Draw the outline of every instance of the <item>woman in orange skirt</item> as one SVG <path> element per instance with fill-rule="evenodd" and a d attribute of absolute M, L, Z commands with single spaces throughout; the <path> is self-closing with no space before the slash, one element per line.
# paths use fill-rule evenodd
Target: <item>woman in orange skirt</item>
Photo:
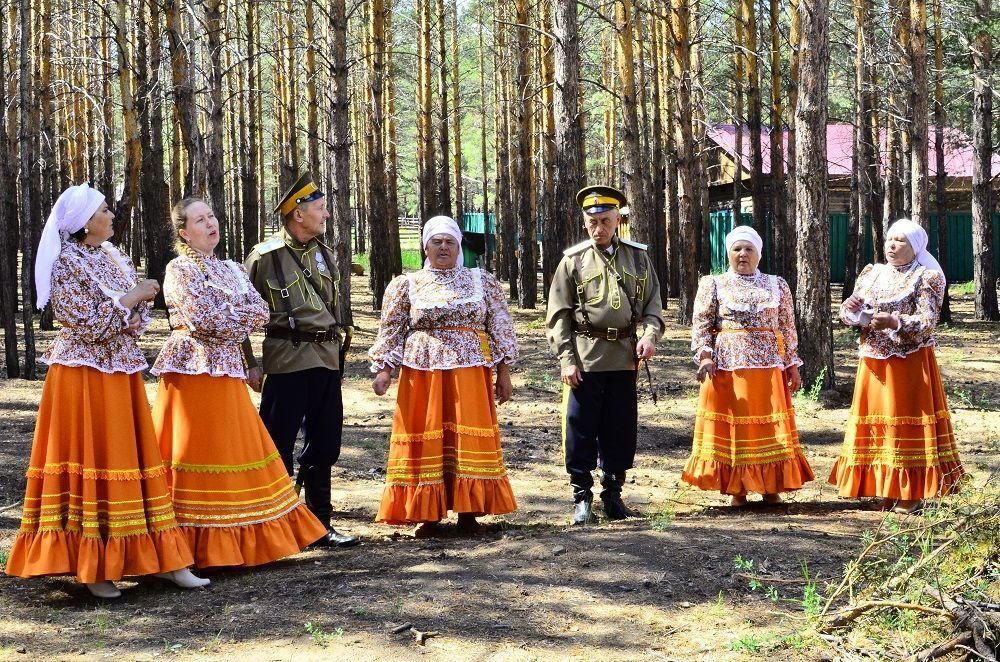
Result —
<path fill-rule="evenodd" d="M 171 212 L 179 256 L 167 264 L 164 292 L 173 331 L 151 370 L 161 378 L 152 418 L 164 459 L 170 470 L 169 479 L 178 521 L 192 548 L 197 567 L 261 565 L 296 553 L 325 534 L 327 530 L 297 497 L 277 450 L 250 399 L 245 382 L 247 374 L 240 345 L 252 330 L 266 324 L 269 309 L 239 264 L 213 256 L 219 240 L 218 222 L 211 208 L 199 198 L 189 198 L 178 203 Z"/>
<path fill-rule="evenodd" d="M 951 423 L 947 402 L 935 355 L 935 331 L 947 283 L 940 265 L 926 250 L 927 234 L 920 226 L 904 218 L 889 227 L 885 243 L 886 264 L 870 264 L 858 275 L 854 292 L 841 306 L 841 320 L 846 324 L 861 328 L 860 357 L 850 417 L 842 450 L 828 481 L 836 486 L 841 496 L 859 497 L 870 496 L 883 497 L 883 508 L 906 514 L 917 512 L 923 499 L 952 494 L 964 476 Z"/>
<path fill-rule="evenodd" d="M 479 515 L 510 513 L 517 508 L 503 462 L 494 398 L 501 404 L 512 396 L 509 366 L 518 356 L 512 321 L 501 286 L 491 274 L 456 264 L 461 253 L 461 231 L 452 219 L 441 216 L 430 219 L 424 226 L 423 239 L 427 260 L 422 270 L 395 278 L 386 289 L 378 335 L 369 353 L 374 374 L 373 389 L 379 396 L 386 394 L 394 368 L 401 366 L 397 403 L 391 435 L 386 485 L 376 521 L 394 524 L 416 523 L 419 537 L 433 534 L 439 521 L 455 511 L 461 530 L 477 530 Z"/>
<path fill-rule="evenodd" d="M 726 274 L 702 278 L 695 302 L 692 341 L 701 386 L 696 420 L 692 453 L 683 470 L 682 480 L 699 488 L 729 494 L 731 506 L 746 505 L 748 492 L 761 493 L 766 503 L 780 503 L 780 493 L 795 490 L 815 477 L 800 448 L 791 396 L 801 385 L 793 304 L 787 283 L 781 277 L 759 273 L 757 269 L 764 243 L 750 226 L 738 226 L 725 238 L 730 267 Z"/>
<path fill-rule="evenodd" d="M 50 365 L 43 389 L 29 466 L 21 525 L 5 570 L 12 576 L 73 575 L 97 597 L 114 598 L 121 594 L 113 582 L 129 575 L 156 575 L 188 588 L 209 584 L 186 569 L 192 562 L 191 552 L 177 525 L 151 420 L 141 372 L 148 366 L 136 340 L 149 323 L 148 304 L 160 289 L 154 280 L 138 281 L 131 261 L 107 241 L 113 234 L 113 217 L 103 195 L 85 184 L 68 188 L 58 198 L 43 231 L 36 260 L 37 307 L 42 308 L 51 300 L 55 317 L 63 325 L 42 361 Z"/>

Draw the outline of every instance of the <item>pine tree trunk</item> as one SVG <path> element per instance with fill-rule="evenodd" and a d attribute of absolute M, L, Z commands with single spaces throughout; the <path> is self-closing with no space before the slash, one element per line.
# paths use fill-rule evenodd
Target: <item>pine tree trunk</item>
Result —
<path fill-rule="evenodd" d="M 802 22 L 801 58 L 798 85 L 799 95 L 795 118 L 798 143 L 796 152 L 797 202 L 796 213 L 798 268 L 798 285 L 795 299 L 799 333 L 799 353 L 804 362 L 802 374 L 804 384 L 822 383 L 823 388 L 832 388 L 834 384 L 831 312 L 827 181 L 828 177 L 826 139 L 829 59 L 829 17 L 827 0 L 800 0 L 799 11 Z"/>
<path fill-rule="evenodd" d="M 942 0 L 933 0 L 934 22 L 935 97 L 934 108 L 934 127 L 936 166 L 935 189 L 935 203 L 937 219 L 938 261 L 945 273 L 949 273 L 948 246 L 948 226 L 947 215 L 948 211 L 947 180 L 945 156 L 944 128 L 947 121 L 947 116 L 944 104 L 944 46 L 942 28 Z M 939 318 L 941 323 L 950 323 L 952 319 L 950 305 L 950 296 L 946 288 L 944 300 Z"/>
<path fill-rule="evenodd" d="M 616 13 L 615 17 L 617 36 L 618 74 L 620 82 L 622 147 L 621 154 L 621 171 L 624 181 L 624 192 L 630 207 L 629 225 L 631 237 L 639 242 L 650 243 L 652 221 L 646 197 L 643 173 L 645 169 L 641 165 L 643 153 L 637 109 L 639 102 L 634 73 L 633 5 L 632 0 L 615 0 Z"/>
<path fill-rule="evenodd" d="M 750 144 L 751 192 L 753 211 L 753 225 L 760 233 L 765 233 L 765 207 L 763 179 L 762 132 L 762 105 L 758 57 L 759 59 L 756 14 L 753 0 L 741 0 L 744 19 L 747 60 L 747 110 Z M 766 253 L 762 260 L 765 270 L 773 271 L 773 253 Z"/>
<path fill-rule="evenodd" d="M 872 93 L 867 89 L 869 82 L 867 71 L 872 53 L 867 37 L 871 11 L 870 0 L 854 0 L 855 38 L 855 101 L 853 147 L 851 222 L 849 231 L 843 290 L 843 299 L 849 297 L 854 289 L 856 278 L 862 266 L 862 253 L 864 246 L 864 229 L 867 217 L 871 216 L 872 186 L 870 178 L 873 147 L 871 140 L 871 122 L 874 109 L 868 106 Z"/>
<path fill-rule="evenodd" d="M 927 59 L 927 19 L 926 0 L 910 0 L 910 64 L 912 79 L 910 90 L 911 129 L 910 133 L 911 159 L 910 177 L 911 195 L 911 218 L 926 230 L 930 230 L 928 211 L 929 197 L 928 166 L 928 82 Z"/>
<path fill-rule="evenodd" d="M 125 186 L 121 197 L 115 206 L 115 242 L 123 246 L 126 253 L 131 253 L 132 213 L 138 198 L 139 178 L 142 156 L 142 144 L 140 140 L 135 104 L 135 93 L 133 87 L 133 65 L 130 59 L 132 50 L 130 37 L 132 22 L 127 11 L 129 4 L 126 0 L 117 0 L 114 31 L 116 35 L 119 89 L 122 106 L 123 141 Z M 107 191 L 110 200 L 114 194 L 114 191 Z"/>
<path fill-rule="evenodd" d="M 20 169 L 21 213 L 21 314 L 25 348 L 24 379 L 35 380 L 37 372 L 35 340 L 33 322 L 33 310 L 35 306 L 33 272 L 35 249 L 37 242 L 36 217 L 39 217 L 37 171 L 33 166 L 37 163 L 37 150 L 31 117 L 35 103 L 29 93 L 29 76 L 25 73 L 31 71 L 30 47 L 32 35 L 29 0 L 19 0 L 19 28 L 20 32 L 18 46 L 20 75 L 18 81 L 19 134 L 18 139 Z"/>
<path fill-rule="evenodd" d="M 215 251 L 227 259 L 230 254 L 228 226 L 224 176 L 225 171 L 223 88 L 222 35 L 223 26 L 221 11 L 221 0 L 204 0 L 205 19 L 207 27 L 208 59 L 210 63 L 208 82 L 209 86 L 208 148 L 207 177 L 209 203 L 215 213 L 219 226 L 219 243 Z"/>
<path fill-rule="evenodd" d="M 786 181 L 788 218 L 787 225 L 791 240 L 785 243 L 786 252 L 784 256 L 786 279 L 793 294 L 797 291 L 798 276 L 796 212 L 798 195 L 796 165 L 798 152 L 795 115 L 798 103 L 801 42 L 801 16 L 799 10 L 800 0 L 790 0 L 790 16 L 789 39 L 790 53 L 788 88 L 788 106 L 791 117 L 788 123 L 787 152 L 787 176 Z"/>
<path fill-rule="evenodd" d="M 513 111 L 516 117 L 517 133 L 514 174 L 512 178 L 516 192 L 518 232 L 520 243 L 518 247 L 518 274 L 520 278 L 517 300 L 520 308 L 533 309 L 537 301 L 537 283 L 536 220 L 532 212 L 530 193 L 532 188 L 531 167 L 532 160 L 531 145 L 531 121 L 528 109 L 529 98 L 531 94 L 531 72 L 528 19 L 528 0 L 515 0 L 518 49 L 516 71 L 517 83 Z"/>
<path fill-rule="evenodd" d="M 780 11 L 778 0 L 769 0 L 770 73 L 771 77 L 770 96 L 770 124 L 769 139 L 770 157 L 769 161 L 770 173 L 771 259 L 770 263 L 772 272 L 787 279 L 789 267 L 786 257 L 793 242 L 794 233 L 789 231 L 786 209 L 785 170 L 783 136 L 784 121 L 783 117 L 782 94 Z"/>
<path fill-rule="evenodd" d="M 417 84 L 418 128 L 418 176 L 421 225 L 437 213 L 438 205 L 435 178 L 435 162 L 433 116 L 433 89 L 431 73 L 431 0 L 417 0 L 419 17 L 418 58 L 419 75 Z"/>
<path fill-rule="evenodd" d="M 5 362 L 5 373 L 8 378 L 20 377 L 20 366 L 18 350 L 17 317 L 18 301 L 17 282 L 17 239 L 18 235 L 17 195 L 0 195 L 0 316 L 4 332 Z M 0 147 L 0 191 L 14 191 L 16 187 L 16 177 L 12 149 L 6 126 L 8 114 L 13 114 L 13 107 L 8 111 L 7 86 L 5 81 L 0 80 Z M 14 13 L 13 3 L 6 0 L 0 0 L 0 78 L 5 77 L 7 70 L 6 57 L 7 39 L 6 34 L 7 16 Z"/>
<path fill-rule="evenodd" d="M 459 92 L 460 65 L 459 50 L 459 27 L 458 4 L 457 0 L 450 0 L 450 14 L 452 18 L 451 49 L 451 85 L 452 107 L 452 142 L 453 146 L 451 155 L 452 169 L 452 178 L 454 182 L 455 198 L 454 204 L 455 218 L 461 228 L 463 224 L 464 204 L 464 190 L 462 174 L 462 152 L 461 121 L 462 115 Z"/>
<path fill-rule="evenodd" d="M 162 282 L 167 263 L 172 256 L 172 233 L 169 217 L 168 192 L 164 167 L 162 97 L 159 77 L 162 54 L 159 8 L 157 0 L 143 0 L 139 3 L 137 62 L 137 118 L 139 125 L 139 138 L 143 145 L 141 165 L 140 194 L 142 209 L 142 224 L 145 254 L 146 277 Z M 159 308 L 164 306 L 162 291 L 154 302 Z M 148 47 L 148 63 L 145 59 Z"/>
<path fill-rule="evenodd" d="M 384 66 L 386 72 L 385 81 L 385 111 L 386 132 L 385 136 L 387 201 L 388 214 L 387 218 L 391 257 L 390 264 L 393 275 L 402 274 L 397 174 L 398 168 L 396 115 L 394 78 L 391 74 L 393 67 L 392 6 L 385 11 L 385 34 L 386 52 Z"/>
<path fill-rule="evenodd" d="M 488 107 L 486 90 L 487 70 L 486 60 L 487 54 L 484 34 L 485 16 L 484 2 L 479 2 L 478 7 L 478 39 L 479 51 L 478 58 L 480 78 L 480 138 L 482 185 L 482 206 L 485 247 L 484 262 L 487 269 L 496 269 L 489 241 L 490 229 L 489 179 L 488 158 Z M 494 121 L 494 132 L 497 131 L 498 122 Z"/>
<path fill-rule="evenodd" d="M 346 0 L 329 0 L 326 6 L 328 11 L 328 41 L 327 45 L 329 97 L 328 101 L 329 131 L 327 142 L 329 151 L 330 177 L 326 183 L 330 205 L 331 216 L 328 222 L 327 241 L 334 251 L 340 278 L 340 310 L 343 324 L 351 324 L 353 319 L 350 304 L 351 282 L 351 233 L 350 210 L 350 136 L 348 90 L 347 25 Z"/>
<path fill-rule="evenodd" d="M 698 276 L 698 255 L 697 250 L 699 221 L 694 188 L 695 175 L 694 171 L 695 159 L 692 123 L 693 115 L 691 99 L 691 54 L 690 31 L 691 21 L 689 0 L 671 0 L 673 33 L 675 40 L 673 52 L 673 67 L 676 86 L 675 99 L 676 110 L 675 127 L 677 150 L 677 186 L 680 247 L 678 322 L 686 326 L 691 323 Z"/>
<path fill-rule="evenodd" d="M 552 0 L 543 0 L 539 12 L 541 62 L 540 73 L 543 117 L 541 133 L 542 155 L 543 194 L 541 198 L 542 238 L 542 294 L 546 297 L 555 270 L 561 257 L 561 244 L 565 239 L 563 228 L 570 217 L 558 217 L 555 182 L 557 171 L 556 167 L 555 72 L 555 55 L 556 45 L 552 38 L 554 13 Z"/>
<path fill-rule="evenodd" d="M 581 213 L 575 202 L 576 193 L 582 186 L 584 178 L 584 163 L 579 159 L 584 139 L 577 118 L 579 111 L 581 61 L 579 24 L 576 2 L 555 2 L 553 6 L 554 60 L 554 76 L 555 92 L 553 102 L 555 129 L 554 210 L 551 225 L 553 234 L 546 243 L 546 253 L 549 245 L 568 244 L 567 239 L 572 236 L 571 228 L 582 224 Z M 555 253 L 554 258 L 561 259 L 560 253 Z"/>
<path fill-rule="evenodd" d="M 974 71 L 973 144 L 974 155 L 972 189 L 972 217 L 975 290 L 975 313 L 977 320 L 999 320 L 996 283 L 994 234 L 992 220 L 991 171 L 992 147 L 992 37 L 988 28 L 994 19 L 992 12 L 992 0 L 975 0 L 977 26 L 972 55 Z"/>
<path fill-rule="evenodd" d="M 257 77 L 257 42 L 259 31 L 259 22 L 257 3 L 251 2 L 247 4 L 246 27 L 246 42 L 245 65 L 246 91 L 245 112 L 247 141 L 240 146 L 240 177 L 242 189 L 242 227 L 244 252 L 248 253 L 254 245 L 260 241 L 260 219 L 259 176 L 261 165 L 258 159 L 260 129 L 257 123 L 257 105 L 259 101 L 259 83 Z M 320 177 L 320 172 L 315 172 L 314 177 Z"/>
<path fill-rule="evenodd" d="M 172 81 L 174 89 L 174 100 L 177 123 L 181 134 L 181 145 L 187 157 L 182 196 L 198 195 L 203 192 L 207 173 L 205 169 L 206 158 L 204 141 L 198 121 L 195 87 L 192 75 L 192 68 L 188 55 L 189 47 L 184 37 L 184 25 L 179 0 L 164 0 L 163 5 L 172 64 Z"/>
<path fill-rule="evenodd" d="M 319 74 L 316 62 L 315 5 L 315 0 L 305 0 L 305 63 L 307 152 L 310 171 L 313 177 L 318 177 L 320 172 L 319 121 L 319 105 L 318 82 Z"/>
<path fill-rule="evenodd" d="M 381 310 L 385 289 L 394 274 L 390 244 L 389 219 L 390 211 L 387 204 L 387 186 L 385 176 L 385 157 L 383 148 L 385 131 L 383 90 L 386 73 L 384 57 L 386 44 L 385 25 L 385 8 L 383 0 L 370 0 L 370 15 L 366 31 L 368 35 L 366 53 L 368 77 L 366 110 L 365 141 L 367 157 L 369 227 L 371 231 L 371 240 L 369 282 L 372 294 L 374 310 Z"/>

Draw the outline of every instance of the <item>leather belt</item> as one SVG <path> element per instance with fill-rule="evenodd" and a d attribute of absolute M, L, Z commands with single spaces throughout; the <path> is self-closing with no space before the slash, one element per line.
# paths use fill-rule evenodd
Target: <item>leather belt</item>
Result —
<path fill-rule="evenodd" d="M 290 340 L 297 343 L 302 342 L 321 343 L 332 342 L 338 340 L 335 327 L 320 331 L 310 332 L 303 331 L 296 329 L 267 329 L 265 333 L 266 337 L 286 340 Z"/>
<path fill-rule="evenodd" d="M 636 328 L 635 323 L 620 329 L 616 328 L 600 329 L 587 325 L 579 325 L 574 325 L 573 333 L 592 338 L 596 338 L 611 341 L 630 339 L 634 336 Z"/>

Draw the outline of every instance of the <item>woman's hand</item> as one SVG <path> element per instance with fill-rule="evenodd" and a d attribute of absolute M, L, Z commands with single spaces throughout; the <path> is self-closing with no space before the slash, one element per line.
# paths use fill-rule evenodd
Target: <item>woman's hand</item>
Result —
<path fill-rule="evenodd" d="M 846 310 L 853 313 L 858 311 L 864 305 L 864 299 L 856 294 L 852 294 L 849 298 L 844 301 L 842 305 Z"/>
<path fill-rule="evenodd" d="M 509 366 L 505 363 L 500 362 L 497 366 L 497 371 L 495 385 L 495 393 L 496 401 L 498 405 L 502 404 L 510 400 L 512 396 L 513 389 L 509 371 Z"/>
<path fill-rule="evenodd" d="M 377 372 L 373 380 L 372 385 L 373 390 L 377 396 L 383 396 L 388 390 L 392 382 L 392 368 L 384 368 Z"/>
<path fill-rule="evenodd" d="M 714 377 L 717 371 L 716 364 L 712 358 L 705 358 L 700 362 L 697 372 L 697 377 L 699 382 L 703 382 L 706 378 L 710 379 Z"/>
<path fill-rule="evenodd" d="M 131 334 L 136 334 L 142 322 L 142 317 L 140 313 L 133 311 L 130 316 L 128 322 L 125 332 Z"/>
<path fill-rule="evenodd" d="M 892 313 L 880 312 L 874 315 L 870 323 L 871 328 L 878 330 L 896 329 L 899 328 L 899 320 Z"/>
<path fill-rule="evenodd" d="M 786 382 L 789 386 L 791 393 L 797 392 L 801 387 L 801 379 L 797 365 L 792 365 L 785 369 L 784 373 Z"/>
<path fill-rule="evenodd" d="M 249 369 L 247 372 L 246 384 L 254 391 L 260 394 L 262 387 L 263 372 L 261 367 L 257 366 Z"/>
<path fill-rule="evenodd" d="M 120 298 L 119 303 L 126 308 L 132 308 L 137 304 L 143 301 L 152 301 L 160 291 L 159 283 L 153 279 L 146 279 L 139 281 L 136 285 Z"/>

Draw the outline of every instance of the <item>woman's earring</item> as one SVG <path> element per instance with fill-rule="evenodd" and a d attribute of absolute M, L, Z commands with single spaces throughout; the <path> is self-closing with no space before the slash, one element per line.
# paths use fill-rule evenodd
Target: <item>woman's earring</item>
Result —
<path fill-rule="evenodd" d="M 89 228 L 85 226 L 84 229 L 85 235 L 88 234 L 89 234 Z"/>

